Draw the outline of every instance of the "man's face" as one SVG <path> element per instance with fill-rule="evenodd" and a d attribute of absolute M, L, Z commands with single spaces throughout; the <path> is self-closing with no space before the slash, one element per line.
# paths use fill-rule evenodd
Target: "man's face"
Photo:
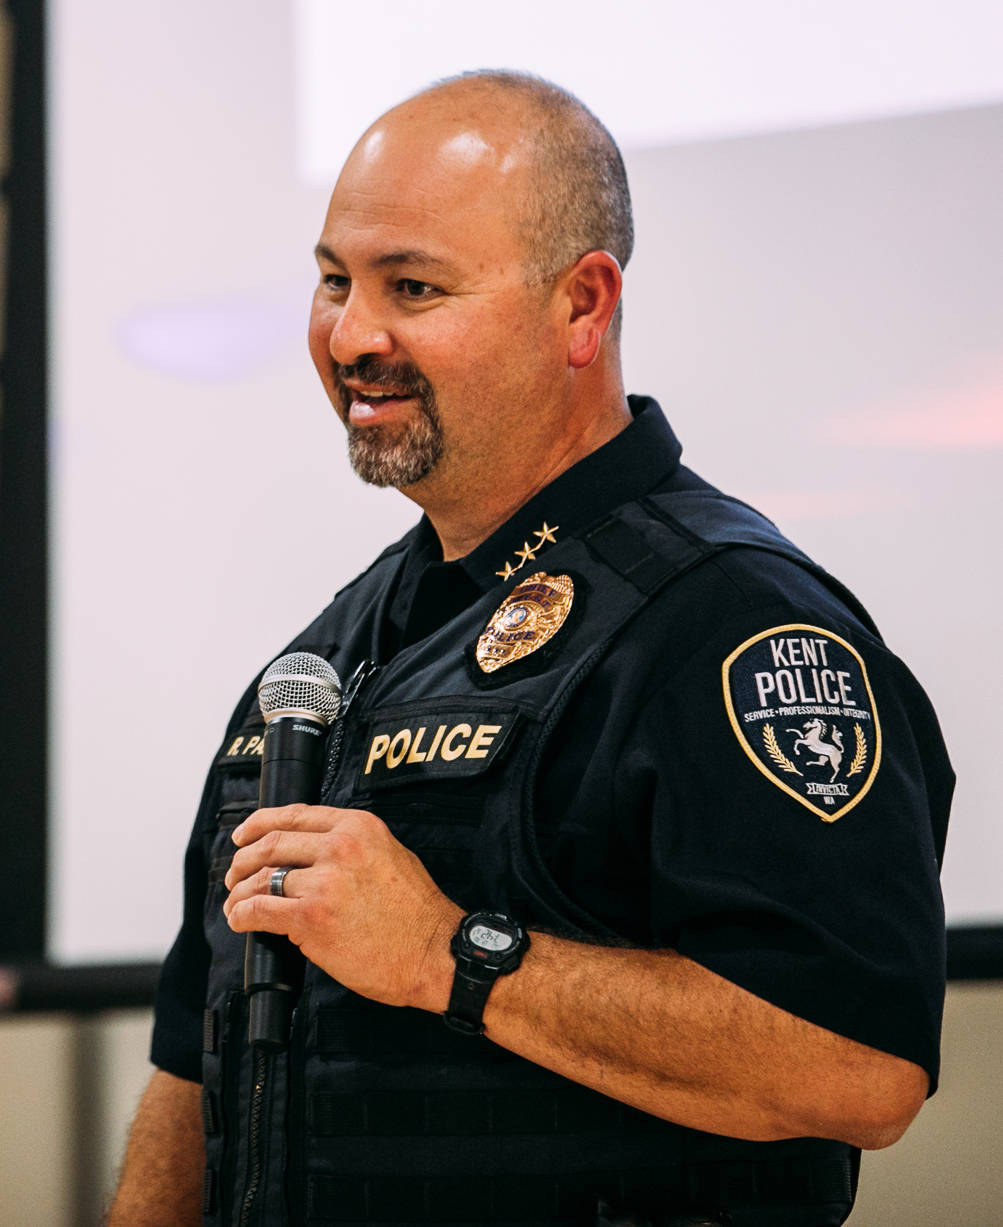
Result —
<path fill-rule="evenodd" d="M 517 140 L 496 124 L 444 115 L 420 103 L 391 112 L 352 153 L 335 189 L 317 250 L 320 277 L 311 312 L 310 349 L 325 390 L 348 429 L 350 456 L 359 475 L 374 484 L 407 487 L 420 481 L 460 493 L 469 477 L 545 437 L 549 411 L 567 368 L 547 292 L 525 285 L 524 253 L 511 219 L 527 178 Z"/>

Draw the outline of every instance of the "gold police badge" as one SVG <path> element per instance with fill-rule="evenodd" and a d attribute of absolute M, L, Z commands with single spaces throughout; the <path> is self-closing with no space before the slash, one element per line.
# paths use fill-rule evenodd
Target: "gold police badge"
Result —
<path fill-rule="evenodd" d="M 526 657 L 552 638 L 564 623 L 571 609 L 574 593 L 573 582 L 568 575 L 550 576 L 543 572 L 537 572 L 518 584 L 495 612 L 477 642 L 475 655 L 482 672 L 491 673 L 508 664 Z"/>

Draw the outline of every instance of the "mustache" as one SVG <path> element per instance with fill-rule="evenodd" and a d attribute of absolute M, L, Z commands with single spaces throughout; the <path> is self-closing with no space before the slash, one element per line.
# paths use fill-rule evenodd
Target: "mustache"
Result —
<path fill-rule="evenodd" d="M 341 398 L 347 409 L 351 394 L 344 384 L 344 379 L 354 379 L 376 389 L 386 389 L 408 396 L 415 396 L 427 400 L 433 397 L 431 385 L 418 368 L 412 364 L 402 362 L 385 364 L 367 355 L 354 364 L 338 366 L 335 373 Z"/>

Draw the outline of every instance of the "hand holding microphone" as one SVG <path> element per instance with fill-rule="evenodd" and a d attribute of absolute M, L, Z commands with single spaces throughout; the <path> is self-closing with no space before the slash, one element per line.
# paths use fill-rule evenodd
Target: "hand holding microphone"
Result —
<path fill-rule="evenodd" d="M 258 688 L 260 706 L 266 725 L 259 793 L 259 808 L 274 808 L 299 803 L 312 804 L 318 800 L 328 732 L 341 707 L 341 686 L 337 673 L 329 663 L 317 655 L 302 652 L 284 655 L 267 669 Z M 252 1046 L 274 1050 L 284 1048 L 288 1041 L 292 1011 L 302 983 L 303 956 L 285 937 L 267 933 L 248 933 L 245 954 L 245 992 L 249 998 L 249 1041 Z M 271 879 L 275 893 L 281 893 L 281 879 L 287 870 L 276 870 Z"/>
<path fill-rule="evenodd" d="M 415 1006 L 441 1013 L 448 1001 L 454 966 L 448 947 L 463 911 L 442 893 L 418 857 L 403 845 L 377 815 L 364 810 L 317 805 L 328 725 L 339 712 L 340 696 L 336 675 L 322 659 L 301 653 L 278 660 L 264 675 L 260 689 L 266 726 L 259 809 L 233 835 L 238 848 L 225 879 L 229 894 L 223 908 L 232 929 L 246 933 L 245 990 L 250 999 L 249 1042 L 260 1050 L 285 1048 L 306 959 L 356 993 L 387 1004 Z"/>

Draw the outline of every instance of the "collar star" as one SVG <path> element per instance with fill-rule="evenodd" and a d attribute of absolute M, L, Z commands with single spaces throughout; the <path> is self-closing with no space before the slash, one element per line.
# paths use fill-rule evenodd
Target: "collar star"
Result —
<path fill-rule="evenodd" d="M 508 579 L 530 560 L 536 560 L 537 552 L 545 542 L 556 543 L 555 533 L 559 530 L 559 525 L 551 527 L 545 520 L 541 528 L 533 531 L 533 535 L 539 539 L 532 547 L 528 541 L 524 541 L 522 548 L 514 550 L 518 561 L 514 566 L 511 562 L 506 562 L 503 570 L 496 571 L 495 574 L 504 580 Z"/>

